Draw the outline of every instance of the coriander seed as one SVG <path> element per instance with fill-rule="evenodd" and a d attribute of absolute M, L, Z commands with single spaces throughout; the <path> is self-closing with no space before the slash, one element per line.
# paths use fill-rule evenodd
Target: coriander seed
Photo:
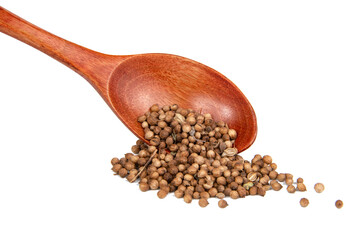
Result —
<path fill-rule="evenodd" d="M 190 132 L 191 130 L 191 125 L 187 123 L 183 125 L 182 126 L 182 131 L 186 133 Z"/>
<path fill-rule="evenodd" d="M 263 156 L 263 159 L 264 163 L 269 164 L 273 163 L 272 162 L 272 157 L 268 155 L 264 155 L 266 156 Z"/>
<path fill-rule="evenodd" d="M 141 115 L 143 116 L 138 117 L 137 121 L 141 123 L 145 121 L 146 120 L 146 116 L 145 115 Z"/>
<path fill-rule="evenodd" d="M 159 182 L 157 180 L 153 179 L 154 180 L 151 180 L 149 185 L 150 187 L 150 189 L 155 190 L 159 188 Z"/>
<path fill-rule="evenodd" d="M 297 189 L 302 192 L 305 191 L 306 191 L 306 187 L 305 184 L 301 183 L 298 183 L 297 185 Z"/>
<path fill-rule="evenodd" d="M 277 175 L 276 179 L 280 182 L 286 181 L 285 180 L 286 177 L 284 173 L 281 173 Z"/>
<path fill-rule="evenodd" d="M 219 199 L 218 206 L 221 208 L 226 208 L 228 206 L 228 202 L 227 204 L 226 200 L 221 199 L 220 201 Z"/>
<path fill-rule="evenodd" d="M 247 175 L 247 179 L 252 182 L 255 182 L 253 181 L 257 180 L 258 176 L 257 177 L 257 172 L 251 172 Z"/>
<path fill-rule="evenodd" d="M 114 167 L 111 169 L 115 172 L 117 172 L 122 168 L 120 164 L 116 164 L 112 166 Z"/>
<path fill-rule="evenodd" d="M 221 199 L 225 198 L 225 194 L 223 193 L 217 193 L 216 196 L 217 198 Z"/>
<path fill-rule="evenodd" d="M 251 161 L 253 165 L 254 164 L 258 161 L 263 159 L 262 158 L 260 154 L 256 154 Z"/>
<path fill-rule="evenodd" d="M 178 190 L 175 191 L 174 194 L 176 198 L 182 198 L 184 196 L 184 192 L 183 191 L 178 189 Z"/>
<path fill-rule="evenodd" d="M 202 198 L 206 199 L 210 198 L 210 194 L 207 192 L 205 191 L 200 193 L 200 198 Z"/>
<path fill-rule="evenodd" d="M 264 185 L 268 184 L 268 183 L 270 179 L 268 175 L 265 175 L 261 178 L 260 178 L 259 182 Z"/>
<path fill-rule="evenodd" d="M 233 191 L 230 192 L 230 197 L 233 199 L 238 199 L 239 198 L 239 194 L 238 191 L 233 190 Z"/>
<path fill-rule="evenodd" d="M 209 150 L 208 152 L 207 150 L 207 157 L 210 158 L 215 158 L 215 152 L 213 150 Z"/>
<path fill-rule="evenodd" d="M 256 190 L 258 190 L 258 195 L 262 196 L 263 198 L 265 196 L 266 192 L 265 188 L 264 187 L 260 187 Z"/>
<path fill-rule="evenodd" d="M 270 166 L 272 170 L 276 170 L 277 168 L 277 164 L 275 163 L 271 163 Z"/>
<path fill-rule="evenodd" d="M 335 202 L 335 206 L 339 209 L 343 207 L 343 203 L 342 200 L 338 200 Z"/>
<path fill-rule="evenodd" d="M 289 178 L 285 180 L 285 184 L 288 185 L 292 185 L 293 183 L 293 179 Z"/>
<path fill-rule="evenodd" d="M 208 200 L 204 198 L 200 198 L 199 202 L 199 206 L 203 208 L 207 206 L 209 204 Z"/>
<path fill-rule="evenodd" d="M 324 184 L 320 183 L 316 183 L 314 186 L 315 191 L 318 193 L 319 193 L 323 192 L 325 188 Z"/>
<path fill-rule="evenodd" d="M 145 139 L 149 140 L 153 138 L 154 136 L 154 132 L 150 131 L 147 131 L 145 134 Z"/>
<path fill-rule="evenodd" d="M 244 184 L 243 183 L 243 187 L 247 190 L 248 190 L 255 185 L 254 184 L 253 182 L 248 182 Z"/>
<path fill-rule="evenodd" d="M 209 192 L 208 190 L 210 197 L 215 197 L 218 192 L 216 188 L 212 187 L 214 188 L 209 189 Z"/>
<path fill-rule="evenodd" d="M 158 104 L 155 104 L 151 106 L 150 111 L 154 112 L 158 112 L 160 109 Z"/>
<path fill-rule="evenodd" d="M 282 189 L 283 186 L 275 180 L 271 181 L 271 186 L 274 191 L 278 191 Z"/>
<path fill-rule="evenodd" d="M 115 157 L 115 159 L 114 157 L 111 161 L 111 164 L 114 165 L 120 163 L 120 160 L 119 159 Z"/>
<path fill-rule="evenodd" d="M 285 175 L 286 179 L 293 179 L 293 175 L 289 173 L 286 173 Z"/>
<path fill-rule="evenodd" d="M 195 199 L 200 199 L 200 193 L 198 192 L 194 192 L 192 196 L 194 200 Z"/>
<path fill-rule="evenodd" d="M 167 195 L 168 193 L 169 192 L 161 189 L 157 192 L 157 196 L 161 199 L 165 198 Z"/>
<path fill-rule="evenodd" d="M 132 174 L 129 173 L 126 177 L 127 181 L 132 182 L 134 181 L 132 180 L 136 177 L 134 176 L 136 175 Z"/>
<path fill-rule="evenodd" d="M 309 200 L 306 198 L 301 198 L 300 203 L 301 207 L 305 207 L 304 208 L 308 206 L 309 204 Z"/>
<path fill-rule="evenodd" d="M 121 170 L 120 168 L 118 175 L 119 173 L 119 176 L 123 178 L 127 176 L 128 172 L 128 170 L 124 168 L 122 168 Z"/>
<path fill-rule="evenodd" d="M 192 201 L 192 196 L 189 194 L 185 194 L 184 199 L 185 202 L 187 203 L 191 203 Z"/>
<path fill-rule="evenodd" d="M 257 195 L 258 191 L 258 188 L 255 186 L 251 187 L 249 190 L 249 194 L 252 195 Z"/>
<path fill-rule="evenodd" d="M 291 185 L 288 185 L 287 190 L 289 193 L 295 193 L 296 189 L 295 186 Z"/>
<path fill-rule="evenodd" d="M 236 139 L 237 135 L 237 134 L 236 130 L 232 129 L 229 129 L 228 132 L 228 136 L 229 134 L 230 139 Z"/>
<path fill-rule="evenodd" d="M 277 178 L 278 174 L 277 172 L 273 170 L 273 172 L 272 170 L 269 174 L 269 178 L 273 180 Z"/>
<path fill-rule="evenodd" d="M 139 185 L 139 189 L 144 192 L 148 191 L 150 188 L 148 184 L 146 183 L 140 183 Z"/>

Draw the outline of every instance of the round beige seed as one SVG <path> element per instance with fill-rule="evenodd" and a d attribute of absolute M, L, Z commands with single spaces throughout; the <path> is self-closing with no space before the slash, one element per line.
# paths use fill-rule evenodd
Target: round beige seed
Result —
<path fill-rule="evenodd" d="M 300 203 L 301 207 L 305 207 L 304 208 L 308 206 L 309 204 L 309 200 L 306 198 L 301 198 Z"/>
<path fill-rule="evenodd" d="M 343 207 L 343 203 L 342 200 L 338 200 L 335 202 L 335 206 L 339 209 Z"/>
<path fill-rule="evenodd" d="M 290 193 L 295 193 L 296 189 L 295 186 L 291 185 L 290 184 L 287 188 L 287 191 Z"/>
<path fill-rule="evenodd" d="M 226 208 L 228 206 L 228 202 L 227 204 L 226 200 L 221 199 L 220 201 L 219 199 L 218 206 L 221 208 Z"/>
<path fill-rule="evenodd" d="M 325 188 L 324 184 L 320 183 L 316 183 L 314 187 L 314 188 L 317 193 L 322 193 L 323 192 Z"/>
<path fill-rule="evenodd" d="M 199 206 L 203 208 L 207 206 L 209 204 L 208 200 L 204 198 L 200 198 L 199 202 Z"/>
<path fill-rule="evenodd" d="M 158 191 L 157 196 L 161 199 L 165 198 L 167 196 L 168 192 L 168 191 L 162 189 Z"/>

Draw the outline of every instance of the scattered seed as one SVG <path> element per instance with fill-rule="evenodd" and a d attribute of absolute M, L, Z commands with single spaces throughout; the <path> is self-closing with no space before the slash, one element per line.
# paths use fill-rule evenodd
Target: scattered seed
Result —
<path fill-rule="evenodd" d="M 309 200 L 306 198 L 301 198 L 300 203 L 301 206 L 305 208 L 306 207 L 309 205 Z"/>
<path fill-rule="evenodd" d="M 338 200 L 335 202 L 335 206 L 339 209 L 343 207 L 343 203 L 342 200 Z"/>
<path fill-rule="evenodd" d="M 320 183 L 316 183 L 314 186 L 315 191 L 318 193 L 322 193 L 323 192 L 325 188 L 324 184 Z"/>
<path fill-rule="evenodd" d="M 293 185 L 289 185 L 287 188 L 287 191 L 290 193 L 295 193 L 296 189 Z"/>
<path fill-rule="evenodd" d="M 203 208 L 206 207 L 209 203 L 207 199 L 201 198 L 200 198 L 199 202 L 199 206 Z"/>
<path fill-rule="evenodd" d="M 222 199 L 220 201 L 219 199 L 218 206 L 221 208 L 226 208 L 228 205 L 227 201 Z"/>
<path fill-rule="evenodd" d="M 297 183 L 303 183 L 303 179 L 302 178 L 298 178 L 297 181 Z"/>
<path fill-rule="evenodd" d="M 302 192 L 306 191 L 307 190 L 305 184 L 301 183 L 298 183 L 297 185 L 297 189 Z"/>

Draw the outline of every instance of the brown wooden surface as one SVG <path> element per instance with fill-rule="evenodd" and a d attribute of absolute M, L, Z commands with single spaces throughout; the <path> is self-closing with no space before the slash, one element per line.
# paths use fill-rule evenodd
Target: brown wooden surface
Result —
<path fill-rule="evenodd" d="M 142 128 L 136 119 L 148 109 L 152 104 L 157 103 L 161 105 L 177 103 L 184 108 L 191 108 L 206 113 L 211 113 L 214 118 L 228 123 L 230 128 L 234 128 L 238 133 L 236 147 L 241 151 L 247 149 L 255 141 L 257 130 L 256 116 L 253 109 L 249 102 L 243 94 L 233 83 L 220 73 L 200 63 L 183 57 L 167 54 L 145 54 L 122 56 L 109 55 L 96 52 L 67 41 L 41 29 L 0 7 L 0 31 L 21 41 L 43 52 L 69 67 L 85 78 L 99 93 L 118 117 L 135 135 L 144 140 Z"/>

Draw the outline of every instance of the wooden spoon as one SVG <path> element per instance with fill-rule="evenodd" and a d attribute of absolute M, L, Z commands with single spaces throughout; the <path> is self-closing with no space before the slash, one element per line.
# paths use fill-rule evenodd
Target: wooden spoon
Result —
<path fill-rule="evenodd" d="M 69 67 L 82 76 L 94 87 L 118 117 L 136 136 L 143 140 L 143 129 L 137 121 L 137 117 L 146 112 L 152 104 L 167 105 L 176 103 L 183 108 L 189 108 L 206 113 L 211 113 L 214 119 L 222 120 L 238 132 L 238 136 L 235 145 L 240 152 L 248 148 L 255 141 L 257 130 L 256 117 L 253 108 L 242 92 L 226 77 L 209 67 L 195 61 L 179 56 L 167 54 L 146 54 L 115 56 L 99 53 L 83 47 L 58 37 L 22 19 L 0 6 L 0 31 L 21 41 L 43 52 Z"/>

